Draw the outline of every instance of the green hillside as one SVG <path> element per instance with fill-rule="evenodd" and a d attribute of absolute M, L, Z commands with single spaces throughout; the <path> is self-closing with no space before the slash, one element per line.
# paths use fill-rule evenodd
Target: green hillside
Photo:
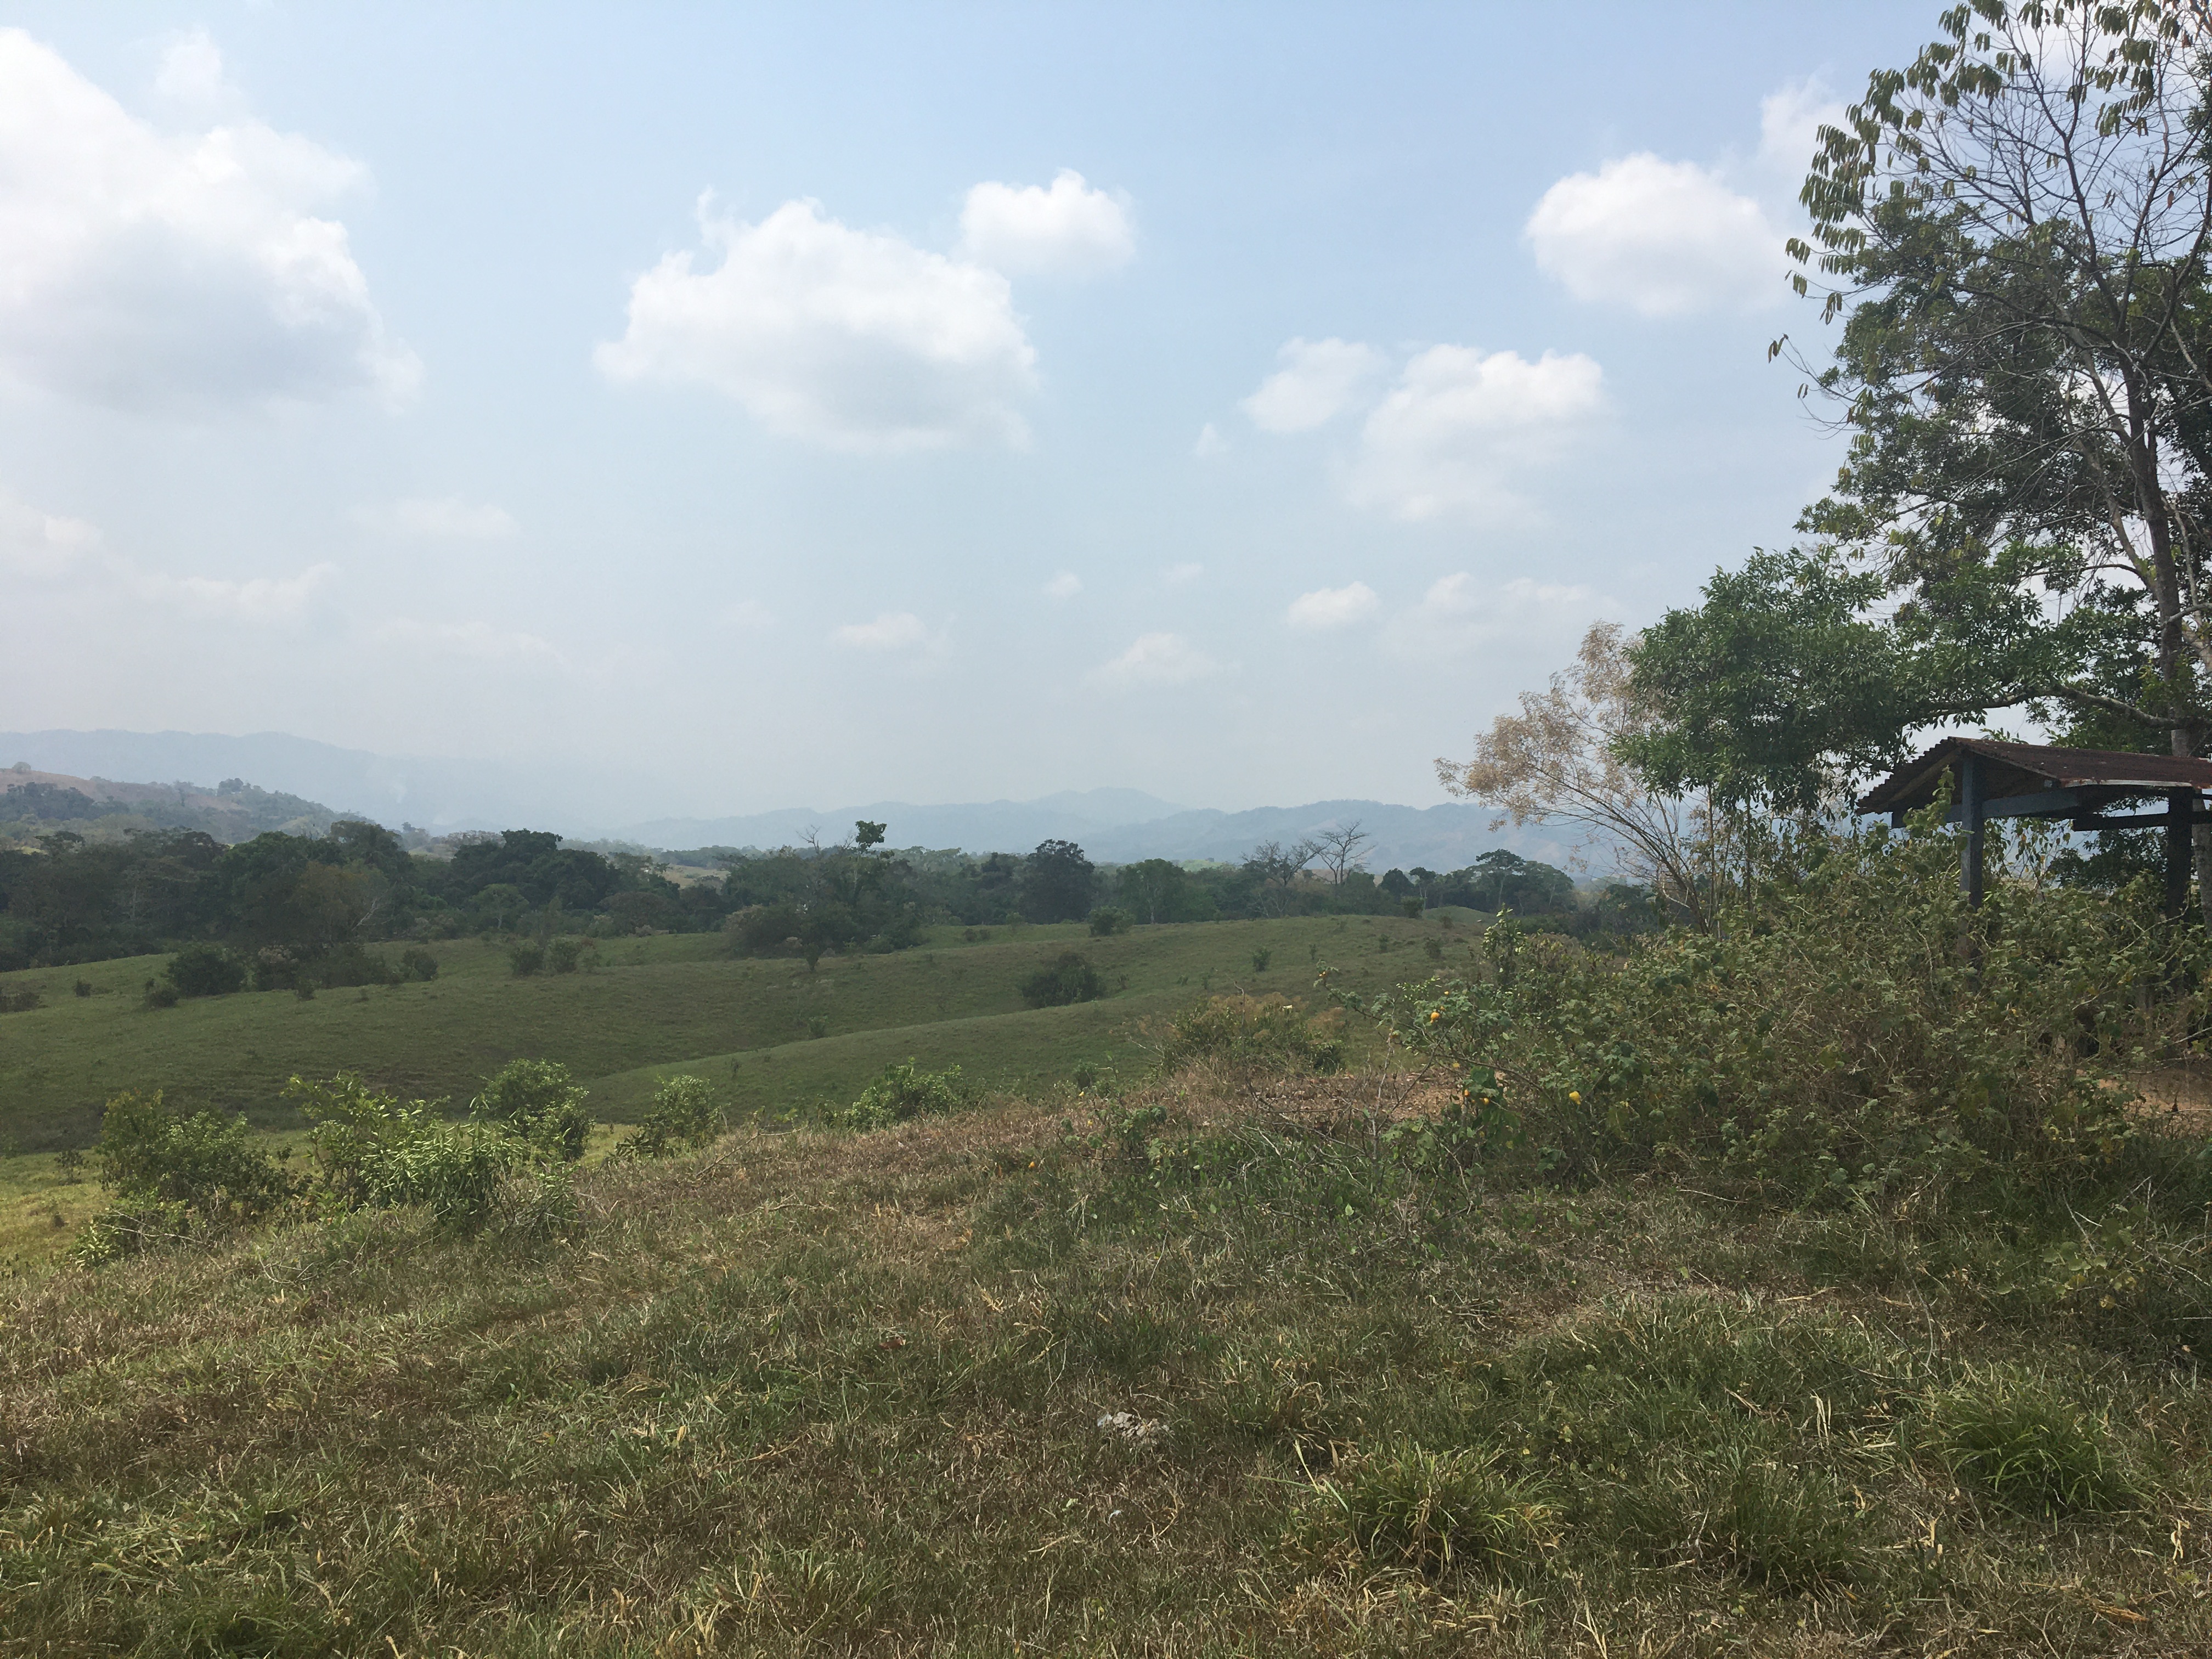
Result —
<path fill-rule="evenodd" d="M 1368 916 L 1151 926 L 1095 940 L 1079 925 L 994 930 L 972 941 L 958 928 L 938 928 L 923 948 L 885 956 L 826 957 L 814 974 L 793 959 L 732 959 L 717 935 L 667 935 L 613 943 L 593 972 L 515 978 L 498 945 L 476 939 L 439 944 L 434 981 L 326 991 L 307 1000 L 287 992 L 241 993 L 149 1010 L 139 994 L 165 958 L 144 957 L 0 975 L 0 986 L 37 991 L 40 1006 L 0 1017 L 0 1133 L 22 1152 L 89 1143 L 102 1102 L 124 1087 L 165 1089 L 173 1101 L 240 1109 L 265 1126 L 294 1121 L 276 1095 L 289 1076 L 352 1070 L 411 1095 L 465 1098 L 485 1073 L 519 1054 L 562 1060 L 589 1085 L 599 1115 L 620 1121 L 668 1069 L 684 1067 L 713 1078 L 743 1110 L 777 1114 L 823 1097 L 845 1100 L 886 1062 L 915 1054 L 933 1066 L 958 1064 L 983 1086 L 1018 1086 L 1065 1076 L 1081 1060 L 1127 1066 L 1141 1060 L 1144 1025 L 1208 989 L 1309 994 L 1317 962 L 1338 968 L 1341 983 L 1361 988 L 1424 975 L 1433 967 L 1424 945 L 1461 957 L 1477 933 L 1473 913 L 1457 913 L 1455 926 Z M 1018 987 L 1041 962 L 1073 947 L 1096 965 L 1109 992 L 1102 1002 L 1057 1009 L 1026 1009 Z"/>

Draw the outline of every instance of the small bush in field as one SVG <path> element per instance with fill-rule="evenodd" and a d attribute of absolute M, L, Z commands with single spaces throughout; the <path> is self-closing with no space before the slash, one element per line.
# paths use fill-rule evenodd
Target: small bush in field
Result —
<path fill-rule="evenodd" d="M 921 1116 L 946 1115 L 959 1104 L 960 1069 L 957 1066 L 938 1073 L 921 1071 L 913 1059 L 902 1065 L 888 1066 L 878 1078 L 868 1085 L 840 1117 L 845 1127 L 865 1130 L 882 1128 Z"/>
<path fill-rule="evenodd" d="M 422 1206 L 441 1226 L 468 1231 L 489 1216 L 503 1177 L 528 1161 L 534 1148 L 490 1124 L 447 1120 L 426 1102 L 402 1103 L 397 1097 L 372 1090 L 356 1075 L 342 1073 L 325 1084 L 310 1084 L 295 1076 L 285 1092 L 313 1122 L 317 1177 L 325 1193 L 342 1206 L 386 1207 Z"/>
<path fill-rule="evenodd" d="M 143 1005 L 149 1009 L 166 1009 L 176 1007 L 179 999 L 179 991 L 174 985 L 150 980 L 146 982 L 143 992 Z M 35 993 L 30 993 L 31 1001 L 18 1006 L 37 1006 Z"/>
<path fill-rule="evenodd" d="M 294 1187 L 274 1161 L 251 1144 L 245 1119 L 205 1111 L 187 1115 L 167 1109 L 161 1094 L 126 1091 L 108 1101 L 94 1152 L 101 1182 L 119 1201 L 89 1226 L 77 1249 L 82 1260 L 100 1261 L 259 1218 L 282 1204 Z"/>
<path fill-rule="evenodd" d="M 511 1061 L 487 1079 L 483 1091 L 471 1104 L 473 1116 L 544 1147 L 549 1152 L 569 1162 L 580 1158 L 592 1126 L 585 1107 L 586 1091 L 575 1086 L 567 1066 L 557 1062 L 518 1059 Z"/>
<path fill-rule="evenodd" d="M 564 935 L 554 938 L 545 948 L 544 964 L 554 974 L 568 974 L 595 966 L 598 957 L 598 946 L 595 940 L 576 935 Z"/>
<path fill-rule="evenodd" d="M 507 952 L 511 972 L 516 977 L 529 976 L 538 974 L 545 965 L 545 948 L 534 941 L 523 940 L 511 946 Z"/>
<path fill-rule="evenodd" d="M 632 1157 L 659 1157 L 681 1148 L 702 1149 L 718 1139 L 726 1127 L 723 1109 L 706 1080 L 689 1074 L 668 1079 L 655 1093 L 650 1109 L 641 1121 L 637 1132 L 623 1144 L 623 1151 Z"/>
<path fill-rule="evenodd" d="M 1025 1002 L 1031 1007 L 1060 1006 L 1098 999 L 1103 989 L 1097 970 L 1078 952 L 1068 950 L 1024 978 L 1019 990 Z"/>
<path fill-rule="evenodd" d="M 181 997 L 202 997 L 228 994 L 241 990 L 247 981 L 247 965 L 221 945 L 205 943 L 187 945 L 171 957 L 164 970 L 164 976 Z"/>
<path fill-rule="evenodd" d="M 1164 1068 L 1170 1071 L 1202 1060 L 1222 1062 L 1240 1069 L 1333 1073 L 1343 1069 L 1346 1054 L 1338 1016 L 1332 1012 L 1313 1016 L 1292 1003 L 1273 998 L 1215 997 L 1187 1008 L 1172 1019 L 1161 1057 Z"/>
<path fill-rule="evenodd" d="M 434 954 L 419 946 L 413 946 L 403 951 L 400 957 L 400 967 L 405 977 L 420 981 L 428 981 L 436 979 L 439 969 L 438 960 Z"/>
<path fill-rule="evenodd" d="M 1133 920 L 1129 913 L 1116 907 L 1107 906 L 1096 908 L 1089 915 L 1088 926 L 1090 934 L 1094 937 L 1110 937 L 1128 931 Z"/>

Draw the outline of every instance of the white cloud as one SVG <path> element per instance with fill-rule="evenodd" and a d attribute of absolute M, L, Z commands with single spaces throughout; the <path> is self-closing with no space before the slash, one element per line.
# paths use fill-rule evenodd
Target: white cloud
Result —
<path fill-rule="evenodd" d="M 769 430 L 846 451 L 902 451 L 976 441 L 1025 442 L 1028 430 L 1018 406 L 1035 389 L 1035 352 L 1012 311 L 1007 281 L 1000 272 L 924 251 L 890 234 L 854 230 L 823 216 L 817 203 L 793 200 L 755 225 L 708 218 L 702 202 L 702 237 L 721 258 L 712 270 L 695 270 L 690 252 L 672 252 L 633 283 L 625 337 L 597 348 L 599 368 L 616 380 L 699 381 L 732 398 Z"/>
<path fill-rule="evenodd" d="M 372 635 L 381 642 L 415 649 L 428 654 L 464 658 L 489 662 L 561 661 L 560 653 L 548 640 L 526 632 L 501 629 L 483 621 L 430 623 L 410 617 L 392 617 L 376 625 Z"/>
<path fill-rule="evenodd" d="M 0 492 L 0 568 L 25 578 L 58 578 L 81 568 L 88 556 L 97 552 L 100 538 L 95 527 L 82 521 L 43 513 L 3 492 Z"/>
<path fill-rule="evenodd" d="M 433 539 L 489 540 L 503 538 L 517 533 L 517 521 L 503 508 L 493 504 L 472 504 L 453 497 L 403 499 L 393 502 L 386 514 L 377 515 L 403 534 Z"/>
<path fill-rule="evenodd" d="M 1279 349 L 1278 358 L 1282 366 L 1240 404 L 1255 425 L 1268 432 L 1282 434 L 1312 430 L 1358 404 L 1385 367 L 1382 355 L 1369 345 L 1333 337 L 1318 341 L 1294 338 Z"/>
<path fill-rule="evenodd" d="M 1524 576 L 1487 585 L 1465 571 L 1448 574 L 1431 584 L 1416 605 L 1394 617 L 1388 637 L 1399 655 L 1425 659 L 1457 658 L 1494 643 L 1520 644 L 1532 639 L 1567 638 L 1608 610 L 1617 614 L 1618 606 L 1583 584 L 1549 583 Z"/>
<path fill-rule="evenodd" d="M 1185 684 L 1221 673 L 1223 667 L 1182 636 L 1170 632 L 1152 632 L 1139 636 L 1122 654 L 1095 670 L 1092 678 L 1097 684 L 1123 689 Z"/>
<path fill-rule="evenodd" d="M 1378 609 L 1380 601 L 1374 591 L 1363 582 L 1355 581 L 1342 588 L 1322 588 L 1299 596 L 1288 606 L 1285 619 L 1290 627 L 1304 631 L 1326 631 L 1346 627 L 1368 617 Z"/>
<path fill-rule="evenodd" d="M 910 612 L 883 613 L 871 622 L 842 625 L 833 630 L 831 637 L 836 644 L 849 648 L 883 653 L 912 649 L 929 643 L 929 632 L 921 618 Z"/>
<path fill-rule="evenodd" d="M 221 110 L 238 104 L 240 91 L 228 78 L 218 48 L 204 27 L 173 35 L 162 53 L 153 86 L 157 97 L 194 111 Z"/>
<path fill-rule="evenodd" d="M 961 216 L 962 253 L 970 260 L 1012 275 L 1093 276 L 1121 267 L 1134 256 L 1134 234 L 1126 196 L 1091 188 L 1079 173 L 1062 168 L 1048 188 L 983 181 L 969 190 Z"/>
<path fill-rule="evenodd" d="M 1437 345 L 1414 356 L 1364 426 L 1358 455 L 1343 478 L 1353 502 L 1412 521 L 1449 518 L 1481 522 L 1524 518 L 1529 510 L 1519 487 L 1528 471 L 1556 460 L 1605 408 L 1601 367 L 1586 356 L 1546 353 L 1534 363 L 1509 350 L 1488 354 L 1458 345 Z"/>
<path fill-rule="evenodd" d="M 1558 181 L 1541 198 L 1524 228 L 1539 266 L 1580 301 L 1622 305 L 1645 317 L 1664 317 L 1723 307 L 1752 307 L 1778 303 L 1785 296 L 1784 234 L 1757 201 L 1729 188 L 1718 174 L 1691 161 L 1668 161 L 1648 151 L 1605 161 L 1595 173 L 1578 173 Z"/>
<path fill-rule="evenodd" d="M 338 576 L 337 565 L 317 563 L 292 576 L 234 579 L 198 575 L 171 575 L 107 550 L 97 529 L 84 521 L 43 513 L 4 492 L 0 492 L 0 572 L 42 582 L 50 592 L 73 592 L 102 605 L 131 604 L 205 618 L 264 623 L 292 620 L 304 612 L 313 597 Z"/>
<path fill-rule="evenodd" d="M 1204 423 L 1193 447 L 1193 455 L 1202 459 L 1211 459 L 1226 452 L 1230 447 L 1212 422 Z"/>
<path fill-rule="evenodd" d="M 138 592 L 150 603 L 173 605 L 191 615 L 265 623 L 289 621 L 302 614 L 316 593 L 338 575 L 336 565 L 322 562 L 289 578 L 222 579 L 196 576 L 173 577 L 158 573 L 145 573 L 137 579 Z"/>
<path fill-rule="evenodd" d="M 1790 82 L 1761 100 L 1759 162 L 1772 176 L 1776 185 L 1793 198 L 1808 171 L 1818 144 L 1817 131 L 1822 125 L 1841 125 L 1844 106 L 1817 79 Z"/>
<path fill-rule="evenodd" d="M 412 390 L 421 369 L 412 353 L 387 338 L 342 223 L 308 210 L 366 181 L 359 166 L 311 142 L 246 118 L 185 136 L 158 133 L 21 29 L 0 29 L 0 372 L 61 394 L 137 410 L 321 398 L 362 389 L 394 399 Z M 180 94 L 210 95 L 223 85 L 213 46 L 188 38 L 164 63 L 166 81 Z"/>
<path fill-rule="evenodd" d="M 1048 598 L 1062 601 L 1073 599 L 1082 590 L 1083 583 L 1074 573 L 1063 571 L 1058 574 L 1044 586 L 1043 592 Z"/>
<path fill-rule="evenodd" d="M 1163 574 L 1163 582 L 1169 586 L 1181 586 L 1194 580 L 1203 574 L 1205 567 L 1200 562 L 1181 562 L 1168 568 Z"/>

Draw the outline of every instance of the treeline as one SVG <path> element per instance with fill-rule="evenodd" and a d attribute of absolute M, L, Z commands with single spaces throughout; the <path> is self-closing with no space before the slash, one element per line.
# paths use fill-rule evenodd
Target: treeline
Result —
<path fill-rule="evenodd" d="M 1101 869 L 1074 843 L 1049 840 L 1026 854 L 886 849 L 884 824 L 861 823 L 848 842 L 761 851 L 714 848 L 722 875 L 679 883 L 651 854 L 567 847 L 552 833 L 524 830 L 462 837 L 447 858 L 409 851 L 390 830 L 348 819 L 316 836 L 270 832 L 228 848 L 203 831 L 163 829 L 96 841 L 64 830 L 0 854 L 0 969 L 76 963 L 204 944 L 229 952 L 240 981 L 264 988 L 373 982 L 396 971 L 372 946 L 483 934 L 611 938 L 647 932 L 725 931 L 739 954 L 821 955 L 906 949 L 933 922 L 978 927 L 1082 921 L 1104 915 L 1104 927 L 1328 913 L 1396 914 L 1410 902 L 1514 909 L 1528 916 L 1576 913 L 1574 886 L 1564 872 L 1498 852 L 1457 872 L 1392 872 L 1379 878 L 1343 857 L 1316 870 L 1314 847 L 1264 844 L 1241 863 L 1188 867 L 1162 858 Z"/>

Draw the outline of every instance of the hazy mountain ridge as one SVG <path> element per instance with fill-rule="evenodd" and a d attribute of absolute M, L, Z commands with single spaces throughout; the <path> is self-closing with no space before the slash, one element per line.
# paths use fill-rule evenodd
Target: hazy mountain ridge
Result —
<path fill-rule="evenodd" d="M 65 828 L 86 828 L 93 833 L 113 833 L 113 825 L 202 830 L 225 843 L 236 843 L 270 830 L 319 836 L 339 817 L 322 804 L 286 793 L 271 792 L 234 780 L 229 789 L 212 788 L 189 783 L 138 783 L 30 769 L 20 762 L 0 771 L 0 823 L 33 834 Z M 91 811 L 75 810 L 73 796 L 90 802 Z"/>
<path fill-rule="evenodd" d="M 577 840 L 620 840 L 662 849 L 797 844 L 811 830 L 830 842 L 848 836 L 856 819 L 885 822 L 891 846 L 1026 853 L 1049 838 L 1075 841 L 1098 863 L 1126 863 L 1149 857 L 1239 860 L 1262 841 L 1291 842 L 1357 820 L 1373 838 L 1366 863 L 1372 868 L 1459 868 L 1499 846 L 1565 867 L 1571 865 L 1574 841 L 1553 831 L 1489 828 L 1494 814 L 1486 807 L 1449 803 L 1419 808 L 1369 800 L 1331 800 L 1236 811 L 1184 806 L 1134 789 L 1111 787 L 1060 792 L 1032 800 L 927 805 L 888 800 L 826 810 L 800 807 L 744 815 L 643 817 L 623 811 L 623 804 L 649 798 L 650 785 L 574 771 L 465 761 L 389 757 L 272 732 L 246 735 L 51 731 L 0 734 L 0 767 L 25 761 L 42 775 L 68 779 L 241 777 L 329 817 L 360 816 L 397 828 L 404 822 L 441 830 L 538 827 Z M 129 785 L 151 799 L 176 794 L 176 785 Z"/>

